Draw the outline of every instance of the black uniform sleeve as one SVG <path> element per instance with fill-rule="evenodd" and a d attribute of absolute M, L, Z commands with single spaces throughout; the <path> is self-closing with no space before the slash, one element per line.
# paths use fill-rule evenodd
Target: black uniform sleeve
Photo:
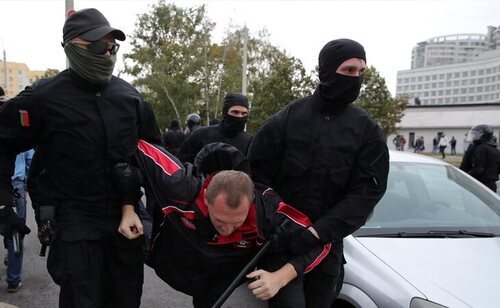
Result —
<path fill-rule="evenodd" d="M 0 205 L 4 204 L 11 206 L 13 205 L 13 198 L 11 182 L 11 178 L 14 172 L 16 155 L 21 152 L 26 151 L 34 147 L 35 141 L 37 137 L 36 133 L 41 131 L 41 115 L 37 107 L 35 100 L 35 96 L 32 88 L 27 88 L 14 98 L 4 103 L 0 108 Z"/>
<path fill-rule="evenodd" d="M 377 126 L 366 129 L 368 136 L 356 158 L 345 197 L 337 204 L 333 207 L 323 216 L 315 222 L 313 226 L 324 243 L 330 243 L 335 240 L 339 240 L 349 235 L 359 228 L 365 223 L 375 206 L 385 193 L 389 168 L 389 156 L 388 149 L 381 133 L 380 128 Z"/>
<path fill-rule="evenodd" d="M 490 159 L 495 159 L 488 157 L 488 151 L 486 150 L 486 146 L 476 146 L 472 152 L 470 157 L 471 161 L 471 165 L 469 170 L 466 170 L 468 174 L 477 179 L 483 179 L 485 175 L 487 166 Z"/>
<path fill-rule="evenodd" d="M 139 127 L 138 134 L 139 138 L 153 144 L 161 145 L 162 141 L 161 131 L 160 130 L 151 104 L 145 101 L 141 101 L 138 106 L 139 123 Z M 141 195 L 140 187 L 136 187 L 136 189 L 125 194 L 122 199 L 123 204 L 129 204 L 136 205 L 139 200 Z"/>
<path fill-rule="evenodd" d="M 287 107 L 279 112 L 267 119 L 253 139 L 249 152 L 249 158 L 252 170 L 252 174 L 254 181 L 273 187 L 273 180 L 278 173 L 281 167 L 283 153 L 284 151 L 284 137 L 285 139 L 284 127 Z"/>
<path fill-rule="evenodd" d="M 279 230 L 284 234 L 280 234 L 279 240 L 286 240 L 289 235 L 295 231 L 302 228 L 307 228 L 312 225 L 308 217 L 296 209 L 289 205 L 282 202 L 280 197 L 272 189 L 268 188 L 260 194 L 260 202 L 256 200 L 257 204 L 264 205 L 258 207 L 258 225 L 263 228 L 259 229 L 259 234 L 264 234 L 266 238 L 272 237 L 277 227 L 281 225 L 284 220 L 289 220 L 289 222 L 283 230 Z M 329 252 L 331 248 L 331 244 L 315 246 L 311 251 L 303 255 L 288 255 L 288 263 L 292 264 L 299 277 L 316 267 L 324 258 Z M 277 253 L 288 254 L 284 250 Z"/>
<path fill-rule="evenodd" d="M 179 150 L 177 157 L 184 163 L 188 162 L 193 163 L 195 158 L 199 151 L 203 148 L 204 144 L 203 140 L 205 135 L 204 128 L 202 128 L 192 132 L 183 143 Z"/>

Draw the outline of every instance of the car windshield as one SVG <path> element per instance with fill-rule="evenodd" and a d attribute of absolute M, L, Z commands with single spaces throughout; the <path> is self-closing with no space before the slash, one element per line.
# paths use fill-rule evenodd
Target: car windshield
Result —
<path fill-rule="evenodd" d="M 500 198 L 483 187 L 454 167 L 446 165 L 427 164 L 423 163 L 393 162 L 390 168 L 387 190 L 384 196 L 377 205 L 372 215 L 365 225 L 353 235 L 358 236 L 367 236 L 422 235 L 439 236 L 445 232 L 462 235 L 477 236 L 488 234 L 495 236 L 500 236 Z"/>

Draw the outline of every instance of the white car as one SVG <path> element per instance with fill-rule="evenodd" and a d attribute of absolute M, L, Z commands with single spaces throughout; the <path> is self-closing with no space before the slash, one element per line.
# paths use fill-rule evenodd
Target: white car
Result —
<path fill-rule="evenodd" d="M 500 199 L 498 195 L 455 167 L 442 161 L 421 155 L 399 152 L 390 152 L 390 168 L 387 192 L 376 207 L 371 218 L 362 228 L 344 240 L 344 253 L 347 261 L 343 287 L 334 307 L 384 307 L 426 308 L 449 307 L 454 308 L 469 307 L 486 308 L 500 307 Z"/>

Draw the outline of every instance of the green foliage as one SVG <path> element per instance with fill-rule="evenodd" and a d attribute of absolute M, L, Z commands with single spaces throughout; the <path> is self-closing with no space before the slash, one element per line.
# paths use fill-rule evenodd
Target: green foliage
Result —
<path fill-rule="evenodd" d="M 380 125 L 382 132 L 385 137 L 389 136 L 397 131 L 397 124 L 400 122 L 408 102 L 408 97 L 403 96 L 392 98 L 387 88 L 384 77 L 383 79 L 374 67 L 370 66 L 365 72 L 364 77 L 364 83 L 359 97 L 356 104 L 370 114 L 371 117 Z"/>
<path fill-rule="evenodd" d="M 211 43 L 211 33 L 215 25 L 207 18 L 204 6 L 189 8 L 182 8 L 161 0 L 157 4 L 153 5 L 150 12 L 139 16 L 134 33 L 131 38 L 132 51 L 125 55 L 125 72 L 135 77 L 134 85 L 138 87 L 146 99 L 152 103 L 161 127 L 166 127 L 172 118 L 177 118 L 182 125 L 187 114 L 197 112 L 207 123 L 210 118 L 221 118 L 222 102 L 225 94 L 231 92 L 241 92 L 243 41 L 243 31 L 238 29 L 226 32 L 226 36 L 220 44 Z M 269 42 L 267 33 L 264 29 L 255 37 L 249 37 L 247 67 L 249 99 L 252 103 L 249 126 L 249 130 L 255 132 L 263 120 L 292 100 L 310 93 L 314 87 L 311 78 L 305 71 L 300 61 L 287 55 Z"/>
<path fill-rule="evenodd" d="M 55 76 L 61 72 L 57 69 L 47 69 L 43 74 L 42 76 L 36 76 L 34 82 L 38 81 L 39 80 L 45 78 L 47 78 Z"/>

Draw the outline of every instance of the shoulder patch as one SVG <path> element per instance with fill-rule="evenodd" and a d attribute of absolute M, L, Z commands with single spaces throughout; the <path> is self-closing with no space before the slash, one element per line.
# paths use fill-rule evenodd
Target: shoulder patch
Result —
<path fill-rule="evenodd" d="M 30 121 L 29 114 L 27 110 L 19 110 L 20 118 L 20 125 L 23 127 L 30 127 Z"/>

